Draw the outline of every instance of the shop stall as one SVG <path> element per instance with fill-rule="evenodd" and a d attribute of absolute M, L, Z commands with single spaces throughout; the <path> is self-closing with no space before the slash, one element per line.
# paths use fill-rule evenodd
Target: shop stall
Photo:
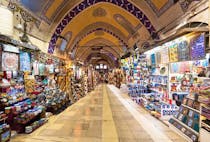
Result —
<path fill-rule="evenodd" d="M 136 102 L 147 110 L 153 115 L 157 117 L 172 128 L 175 131 L 190 141 L 199 141 L 197 140 L 205 141 L 209 136 L 209 121 L 208 114 L 209 100 L 208 93 L 210 84 L 209 71 L 209 54 L 205 52 L 206 44 L 205 33 L 198 32 L 196 33 L 190 33 L 156 47 L 140 55 L 137 54 L 121 60 L 122 68 L 126 73 L 129 94 L 132 98 Z M 195 96 L 199 96 L 196 100 Z"/>

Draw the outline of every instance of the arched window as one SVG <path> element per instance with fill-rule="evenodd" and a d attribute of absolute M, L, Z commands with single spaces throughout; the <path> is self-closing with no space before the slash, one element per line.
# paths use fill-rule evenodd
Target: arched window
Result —
<path fill-rule="evenodd" d="M 60 45 L 60 49 L 61 51 L 65 51 L 66 48 L 68 43 L 70 40 L 72 34 L 70 33 L 72 32 L 67 32 L 69 33 L 66 33 L 64 37 L 66 39 L 62 39 L 62 41 Z"/>

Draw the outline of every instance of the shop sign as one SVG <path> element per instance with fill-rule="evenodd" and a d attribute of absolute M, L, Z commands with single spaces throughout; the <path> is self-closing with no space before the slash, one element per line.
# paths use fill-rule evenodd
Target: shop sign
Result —
<path fill-rule="evenodd" d="M 6 44 L 3 45 L 3 50 L 8 52 L 19 53 L 19 48 L 12 45 Z"/>
<path fill-rule="evenodd" d="M 11 42 L 12 44 L 23 47 L 34 50 L 38 50 L 38 47 L 37 46 L 26 43 L 15 40 L 12 39 Z"/>

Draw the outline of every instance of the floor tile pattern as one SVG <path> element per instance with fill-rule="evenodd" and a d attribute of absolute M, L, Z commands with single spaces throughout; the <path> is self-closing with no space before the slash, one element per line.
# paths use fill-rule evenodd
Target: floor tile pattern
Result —
<path fill-rule="evenodd" d="M 49 121 L 44 125 L 31 134 L 26 135 L 24 134 L 12 138 L 11 142 L 155 142 L 159 142 L 161 139 L 156 140 L 152 139 L 151 134 L 142 127 L 147 124 L 141 124 L 142 122 L 137 121 L 136 117 L 129 111 L 129 107 L 137 109 L 141 117 L 146 117 L 148 122 L 154 125 L 157 130 L 163 132 L 170 140 L 169 142 L 186 142 L 158 120 L 154 118 L 143 109 L 142 109 L 130 100 L 126 94 L 121 92 L 120 91 L 116 92 L 116 88 L 105 85 L 100 85 L 92 92 L 71 106 L 61 113 L 57 115 L 50 117 Z M 116 93 L 120 94 L 123 99 L 129 102 L 129 106 L 125 106 L 119 99 L 116 94 Z M 166 142 L 164 138 L 161 142 Z"/>

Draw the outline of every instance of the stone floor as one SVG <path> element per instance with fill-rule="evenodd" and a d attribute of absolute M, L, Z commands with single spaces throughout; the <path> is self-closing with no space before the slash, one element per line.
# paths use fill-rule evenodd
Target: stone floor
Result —
<path fill-rule="evenodd" d="M 130 99 L 127 95 L 115 87 L 110 85 L 101 85 L 94 91 L 71 106 L 61 113 L 55 116 L 53 116 L 49 119 L 48 123 L 41 127 L 31 134 L 27 135 L 19 135 L 14 138 L 12 138 L 11 142 L 185 142 L 183 139 L 173 132 L 166 126 L 158 120 L 154 118 L 143 109 L 138 106 L 133 102 Z"/>

